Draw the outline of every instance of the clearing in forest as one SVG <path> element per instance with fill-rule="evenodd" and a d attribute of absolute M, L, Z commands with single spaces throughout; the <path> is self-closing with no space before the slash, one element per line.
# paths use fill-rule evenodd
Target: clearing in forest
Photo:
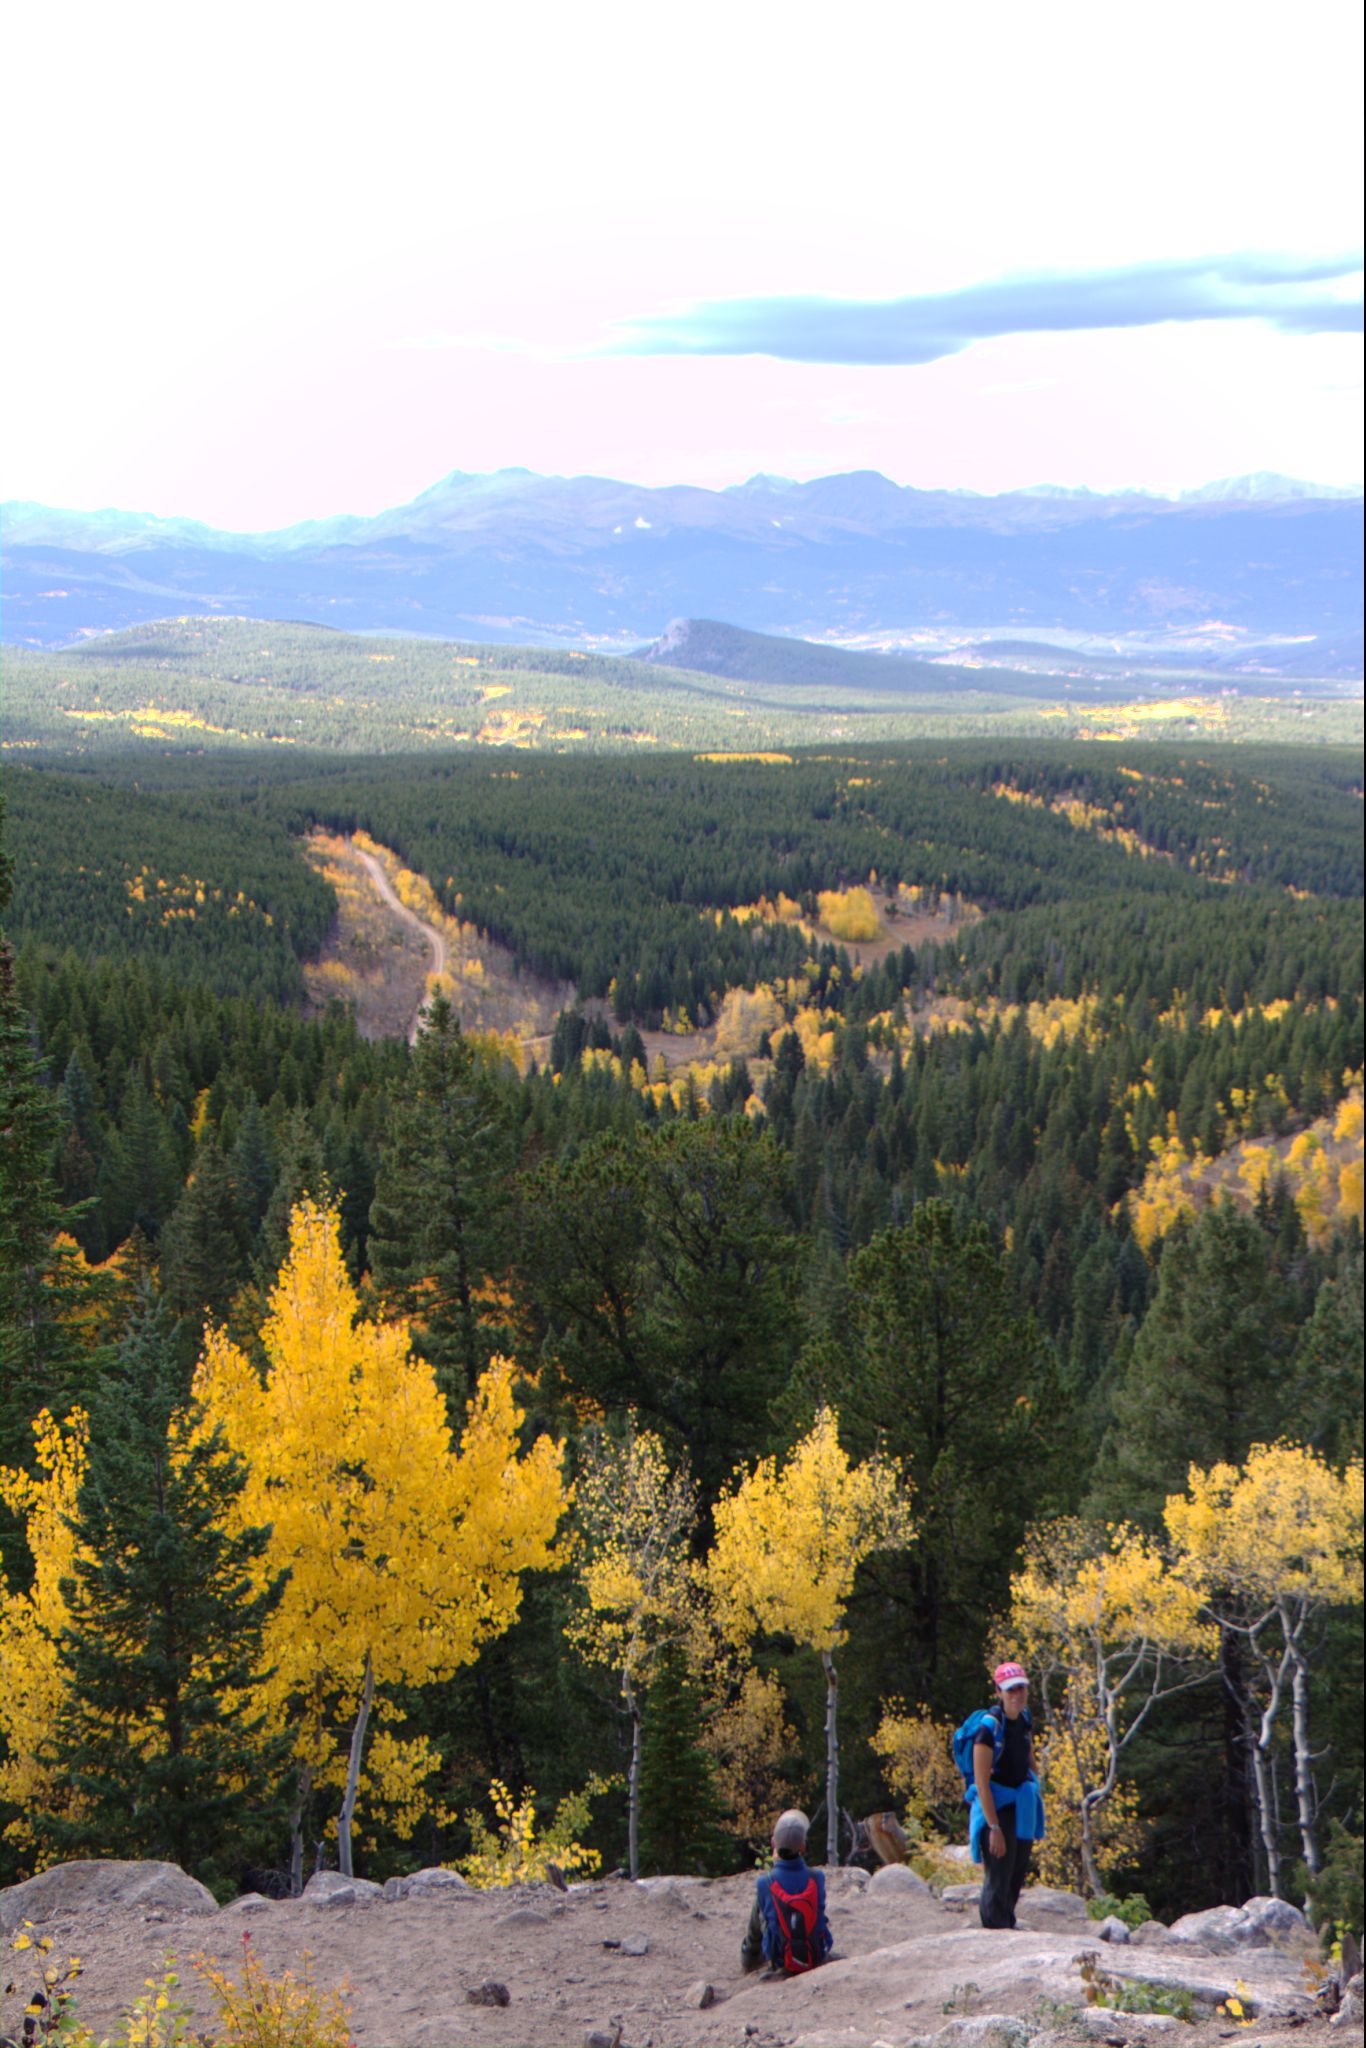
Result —
<path fill-rule="evenodd" d="M 308 858 L 333 886 L 338 900 L 338 918 L 318 960 L 303 968 L 312 1004 L 320 1008 L 336 997 L 352 1005 L 363 1037 L 414 1036 L 423 1007 L 436 987 L 444 989 L 465 1031 L 498 1034 L 521 1065 L 528 1054 L 543 1058 L 557 1014 L 576 999 L 572 984 L 552 983 L 521 970 L 511 952 L 468 923 L 446 916 L 426 880 L 404 869 L 395 854 L 361 834 L 346 836 L 315 830 L 308 839 Z"/>

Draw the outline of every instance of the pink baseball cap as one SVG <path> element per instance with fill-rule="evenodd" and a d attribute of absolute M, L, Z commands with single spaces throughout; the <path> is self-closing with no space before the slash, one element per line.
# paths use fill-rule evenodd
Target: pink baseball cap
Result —
<path fill-rule="evenodd" d="M 1014 1662 L 1005 1662 L 998 1666 L 994 1673 L 994 1684 L 1002 1690 L 1028 1685 L 1027 1674 L 1019 1664 Z"/>

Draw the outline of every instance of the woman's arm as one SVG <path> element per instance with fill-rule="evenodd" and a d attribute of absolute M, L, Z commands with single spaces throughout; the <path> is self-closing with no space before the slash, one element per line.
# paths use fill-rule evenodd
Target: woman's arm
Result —
<path fill-rule="evenodd" d="M 991 1774 L 994 1761 L 994 1745 L 979 1741 L 974 1743 L 973 1752 L 974 1783 L 983 1814 L 988 1824 L 988 1850 L 993 1857 L 1002 1857 L 1005 1853 L 1005 1838 L 1001 1828 L 991 1787 Z"/>

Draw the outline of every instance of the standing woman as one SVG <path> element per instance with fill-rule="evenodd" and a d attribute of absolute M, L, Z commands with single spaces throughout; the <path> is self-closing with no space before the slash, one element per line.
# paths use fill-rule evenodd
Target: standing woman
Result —
<path fill-rule="evenodd" d="M 1006 1661 L 993 1673 L 999 1701 L 982 1720 L 973 1741 L 973 1792 L 971 1796 L 970 1847 L 973 1860 L 981 1862 L 985 1871 L 978 1904 L 983 1928 L 1014 1929 L 1017 1903 L 1028 1873 L 1033 1843 L 1044 1835 L 1043 1808 L 1033 1764 L 1027 1675 L 1019 1664 Z"/>

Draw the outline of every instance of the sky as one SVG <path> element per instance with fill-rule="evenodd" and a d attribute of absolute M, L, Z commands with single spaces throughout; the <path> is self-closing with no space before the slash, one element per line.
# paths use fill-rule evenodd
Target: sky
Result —
<path fill-rule="evenodd" d="M 0 143 L 8 313 L 0 331 L 0 496 L 85 509 L 115 506 L 247 531 L 403 503 L 447 474 L 510 468 L 721 488 L 761 471 L 799 478 L 871 468 L 909 486 L 997 491 L 1043 483 L 1174 490 L 1263 469 L 1339 486 L 1361 480 L 1361 11 L 1355 0 L 1126 0 L 944 6 L 941 0 L 629 0 L 523 0 L 517 5 L 185 0 L 12 9 Z"/>

